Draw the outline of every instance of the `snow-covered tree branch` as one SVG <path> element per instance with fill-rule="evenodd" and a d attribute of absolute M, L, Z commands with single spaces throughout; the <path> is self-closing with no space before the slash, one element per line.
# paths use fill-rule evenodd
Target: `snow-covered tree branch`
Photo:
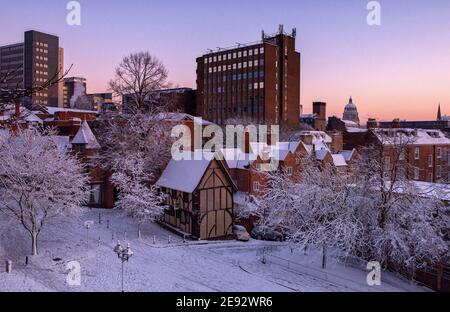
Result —
<path fill-rule="evenodd" d="M 72 156 L 58 146 L 51 135 L 41 133 L 38 129 L 32 129 L 19 130 L 15 133 L 3 132 L 0 141 L 0 212 L 18 222 L 30 235 L 32 239 L 32 252 L 35 256 L 38 252 L 38 236 L 49 221 L 59 216 L 76 213 L 88 199 L 89 193 L 86 187 L 88 181 L 86 176 L 82 173 L 83 169 L 79 162 Z"/>

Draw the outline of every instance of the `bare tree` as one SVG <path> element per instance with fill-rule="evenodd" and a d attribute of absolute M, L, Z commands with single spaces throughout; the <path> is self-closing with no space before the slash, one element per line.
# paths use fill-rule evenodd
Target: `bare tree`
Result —
<path fill-rule="evenodd" d="M 0 139 L 0 212 L 16 221 L 30 234 L 32 241 L 32 255 L 38 255 L 38 236 L 49 221 L 59 216 L 66 214 L 76 213 L 88 199 L 89 193 L 86 187 L 87 183 L 87 176 L 83 173 L 83 167 L 75 158 L 57 145 L 50 133 L 42 133 L 34 128 L 19 130 L 15 133 L 8 133 L 2 132 Z"/>
<path fill-rule="evenodd" d="M 117 96 L 126 97 L 128 98 L 126 110 L 131 111 L 152 108 L 147 105 L 149 99 L 149 95 L 153 92 L 168 87 L 168 71 L 159 59 L 147 52 L 140 52 L 138 53 L 133 53 L 123 58 L 122 62 L 118 66 L 115 71 L 115 77 L 109 83 L 110 88 Z"/>

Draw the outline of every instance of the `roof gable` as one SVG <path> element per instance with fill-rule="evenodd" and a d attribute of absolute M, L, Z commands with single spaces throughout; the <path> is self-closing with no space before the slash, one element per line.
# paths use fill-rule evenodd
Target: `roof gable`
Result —
<path fill-rule="evenodd" d="M 86 148 L 91 149 L 99 149 L 100 145 L 97 140 L 91 129 L 86 121 L 84 121 L 81 126 L 77 133 L 72 141 L 72 144 L 86 144 Z"/>

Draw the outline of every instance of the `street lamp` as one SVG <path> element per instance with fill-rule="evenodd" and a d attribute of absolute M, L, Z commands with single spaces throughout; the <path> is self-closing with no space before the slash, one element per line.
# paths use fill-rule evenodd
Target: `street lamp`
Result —
<path fill-rule="evenodd" d="M 134 253 L 131 249 L 129 242 L 126 248 L 124 248 L 121 244 L 119 240 L 117 244 L 113 249 L 116 254 L 117 254 L 119 259 L 120 259 L 122 264 L 121 269 L 121 278 L 122 292 L 124 292 L 124 262 L 128 262 L 131 257 L 132 257 Z"/>

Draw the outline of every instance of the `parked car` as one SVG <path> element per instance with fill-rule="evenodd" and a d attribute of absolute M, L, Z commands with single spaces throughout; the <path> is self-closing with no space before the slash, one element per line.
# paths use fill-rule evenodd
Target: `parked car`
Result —
<path fill-rule="evenodd" d="M 233 229 L 235 236 L 236 234 L 236 239 L 240 241 L 248 241 L 250 240 L 250 236 L 245 227 L 238 225 L 234 225 Z"/>
<path fill-rule="evenodd" d="M 258 239 L 258 240 L 277 241 L 283 241 L 284 239 L 283 234 L 266 226 L 257 226 L 252 230 L 251 235 L 252 237 Z"/>

